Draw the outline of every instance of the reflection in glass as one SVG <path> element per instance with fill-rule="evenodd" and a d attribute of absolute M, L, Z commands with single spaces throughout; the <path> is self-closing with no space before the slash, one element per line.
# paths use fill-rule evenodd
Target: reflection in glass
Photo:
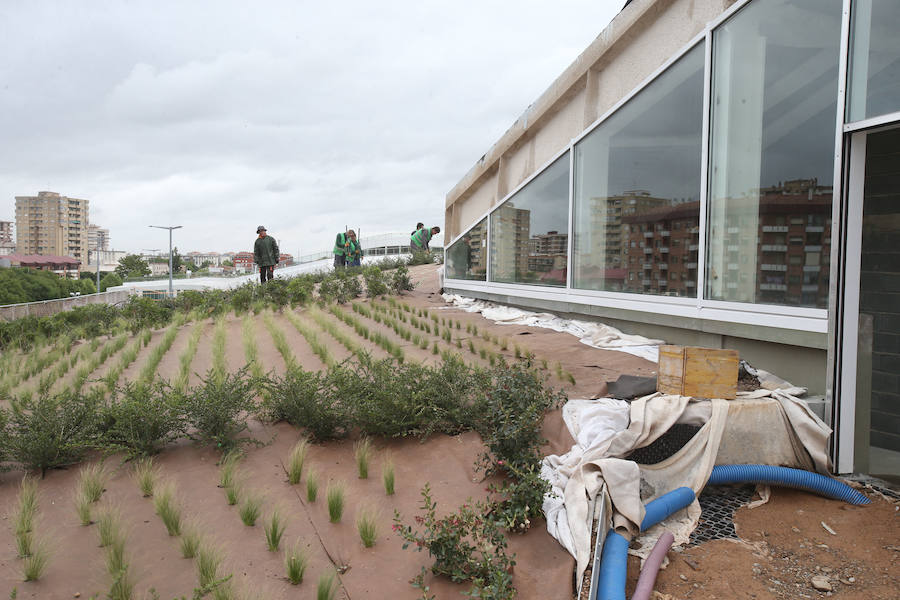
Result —
<path fill-rule="evenodd" d="M 696 297 L 699 235 L 699 213 L 704 55 L 701 45 L 693 49 L 576 145 L 575 158 L 573 287 L 585 289 Z"/>
<path fill-rule="evenodd" d="M 895 0 L 856 0 L 852 6 L 852 40 L 849 73 L 848 121 L 856 121 L 900 111 L 900 36 L 897 31 L 900 20 L 900 3 Z"/>
<path fill-rule="evenodd" d="M 491 281 L 496 282 L 565 286 L 567 274 L 569 157 L 567 153 L 557 160 L 492 213 L 490 218 L 491 234 Z"/>
<path fill-rule="evenodd" d="M 446 262 L 445 269 L 447 278 L 486 281 L 486 273 L 487 217 L 477 224 L 449 247 L 446 252 Z"/>
<path fill-rule="evenodd" d="M 826 308 L 828 295 L 834 140 L 841 14 L 841 0 L 772 0 L 750 3 L 713 33 L 713 73 L 706 295 L 710 299 Z"/>

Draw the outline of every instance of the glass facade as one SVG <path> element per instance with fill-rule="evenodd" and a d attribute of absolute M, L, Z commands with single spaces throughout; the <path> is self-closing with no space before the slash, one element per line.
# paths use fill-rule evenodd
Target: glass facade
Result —
<path fill-rule="evenodd" d="M 769 0 L 765 2 L 751 2 L 713 32 L 713 47 L 707 252 L 705 297 L 716 300 L 826 308 L 828 297 L 832 188 L 842 2 L 838 0 Z"/>
<path fill-rule="evenodd" d="M 573 287 L 583 289 L 696 297 L 700 215 L 702 122 L 704 55 L 702 44 L 690 51 L 575 146 Z"/>
<path fill-rule="evenodd" d="M 900 20 L 900 3 L 895 0 L 856 0 L 852 6 L 852 29 L 847 110 L 847 121 L 856 121 L 900 111 L 900 43 L 897 31 Z"/>
<path fill-rule="evenodd" d="M 567 281 L 569 180 L 569 156 L 566 154 L 557 160 L 506 201 L 490 215 L 491 238 L 490 242 L 491 282 L 532 284 L 554 286 L 565 286 Z"/>
<path fill-rule="evenodd" d="M 446 250 L 445 273 L 447 278 L 456 279 L 486 281 L 487 255 L 487 217 L 473 227 Z"/>

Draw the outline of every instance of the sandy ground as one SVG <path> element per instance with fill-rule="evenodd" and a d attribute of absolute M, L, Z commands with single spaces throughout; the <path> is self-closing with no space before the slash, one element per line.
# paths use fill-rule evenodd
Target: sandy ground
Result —
<path fill-rule="evenodd" d="M 304 484 L 289 486 L 282 464 L 301 432 L 285 424 L 268 426 L 253 422 L 251 434 L 263 444 L 251 447 L 240 468 L 244 493 L 263 497 L 263 516 L 253 528 L 241 523 L 236 507 L 227 505 L 219 483 L 218 453 L 183 441 L 165 450 L 157 459 L 162 479 L 174 485 L 186 519 L 226 556 L 222 573 L 232 573 L 237 589 L 253 592 L 252 598 L 313 597 L 317 577 L 338 564 L 342 569 L 340 598 L 421 598 L 408 581 L 430 562 L 426 554 L 405 550 L 389 529 L 395 509 L 410 523 L 419 510 L 421 486 L 429 482 L 440 513 L 452 511 L 469 498 L 483 498 L 485 484 L 472 468 L 483 446 L 475 433 L 418 440 L 377 439 L 369 479 L 357 478 L 351 441 L 313 445 L 306 465 L 320 478 L 319 500 L 307 502 Z M 660 598 L 900 598 L 900 504 L 874 496 L 871 506 L 856 507 L 791 490 L 775 490 L 769 504 L 739 511 L 734 521 L 741 541 L 714 541 L 669 554 L 670 564 L 656 580 Z M 468 341 L 514 360 L 515 347 L 534 354 L 537 366 L 547 360 L 551 386 L 564 388 L 570 398 L 592 397 L 621 374 L 652 375 L 656 365 L 625 353 L 592 349 L 569 335 L 542 329 L 492 324 L 479 316 L 447 306 L 438 293 L 435 267 L 423 266 L 410 269 L 419 286 L 401 299 L 411 306 L 463 324 L 449 344 L 431 334 L 428 350 L 419 350 L 387 327 L 353 314 L 403 347 L 408 359 L 431 361 L 433 341 L 479 365 L 486 362 L 464 348 Z M 50 599 L 104 597 L 110 586 L 95 526 L 80 526 L 72 500 L 79 467 L 51 472 L 40 483 L 40 508 L 36 535 L 52 544 L 52 557 L 46 573 L 38 582 L 23 583 L 9 518 L 22 474 L 14 470 L 0 475 L 0 598 L 8 598 L 15 587 L 19 598 Z M 177 538 L 169 537 L 150 500 L 142 498 L 131 476 L 131 465 L 109 456 L 110 481 L 94 515 L 111 506 L 120 512 L 128 533 L 127 547 L 137 578 L 135 598 L 143 598 L 152 587 L 163 600 L 190 595 L 197 582 L 193 561 L 181 557 Z M 514 580 L 521 598 L 573 598 L 573 560 L 547 533 L 541 522 L 525 535 L 510 537 L 510 549 L 517 554 Z M 284 579 L 283 554 L 267 552 L 262 524 L 276 507 L 288 518 L 282 550 L 298 541 L 309 552 L 310 562 L 303 584 L 295 588 Z M 289 341 L 295 359 L 309 370 L 323 366 L 304 338 L 282 314 L 271 316 Z M 260 317 L 255 317 L 254 335 L 263 369 L 283 373 L 285 365 Z M 380 513 L 379 539 L 373 549 L 364 549 L 355 528 L 355 515 L 365 507 Z M 565 453 L 573 443 L 556 410 L 545 419 L 546 453 Z M 241 320 L 230 315 L 226 321 L 226 361 L 230 370 L 244 363 Z M 341 523 L 330 524 L 323 496 L 330 483 L 346 486 L 346 509 Z M 160 374 L 174 376 L 193 324 L 185 325 L 159 366 Z M 212 364 L 211 346 L 215 324 L 208 320 L 190 370 L 203 375 Z M 437 598 L 457 598 L 468 588 L 429 575 L 427 581 Z M 388 455 L 396 465 L 396 495 L 386 496 L 380 481 L 381 465 Z M 318 327 L 317 334 L 337 361 L 350 353 Z M 834 590 L 828 593 L 813 590 L 810 581 L 816 575 L 827 577 Z M 146 347 L 122 377 L 138 376 Z M 631 559 L 627 591 L 630 596 L 640 566 Z M 466 324 L 474 325 L 491 340 L 466 334 Z M 556 361 L 576 379 L 556 378 Z M 354 341 L 377 354 L 385 352 L 358 337 Z M 300 309 L 296 313 L 311 327 L 315 323 Z M 352 335 L 353 329 L 341 324 L 341 330 Z M 155 333 L 150 349 L 161 337 Z"/>

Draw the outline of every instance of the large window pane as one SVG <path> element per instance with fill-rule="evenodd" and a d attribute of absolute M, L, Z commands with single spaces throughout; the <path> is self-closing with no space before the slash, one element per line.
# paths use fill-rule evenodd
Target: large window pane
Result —
<path fill-rule="evenodd" d="M 771 0 L 751 3 L 713 32 L 713 82 L 706 294 L 710 299 L 826 308 L 828 293 L 832 188 L 841 10 L 841 0 Z"/>
<path fill-rule="evenodd" d="M 896 0 L 856 0 L 852 6 L 852 40 L 849 78 L 848 121 L 855 121 L 900 111 L 900 37 L 897 30 L 900 23 L 900 3 Z"/>
<path fill-rule="evenodd" d="M 693 49 L 575 146 L 575 226 L 573 284 L 576 288 L 696 297 L 697 283 L 704 54 L 702 45 Z"/>
<path fill-rule="evenodd" d="M 487 218 L 485 218 L 466 233 L 446 250 L 446 263 L 445 268 L 447 278 L 485 281 L 486 275 Z"/>
<path fill-rule="evenodd" d="M 567 269 L 569 155 L 563 155 L 491 214 L 491 281 L 498 282 L 566 286 Z"/>

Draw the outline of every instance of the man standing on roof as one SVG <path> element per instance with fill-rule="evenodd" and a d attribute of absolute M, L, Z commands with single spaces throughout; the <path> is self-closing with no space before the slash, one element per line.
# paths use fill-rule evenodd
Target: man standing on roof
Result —
<path fill-rule="evenodd" d="M 278 245 L 274 238 L 267 235 L 267 231 L 265 227 L 261 225 L 257 228 L 258 237 L 255 241 L 254 246 L 254 262 L 259 266 L 260 278 L 261 284 L 272 279 L 274 275 L 274 269 L 278 262 L 280 255 Z"/>
<path fill-rule="evenodd" d="M 410 249 L 413 252 L 429 251 L 429 243 L 433 236 L 441 232 L 440 227 L 434 226 L 429 230 L 422 226 L 411 235 Z"/>
<path fill-rule="evenodd" d="M 342 268 L 346 266 L 360 266 L 361 248 L 356 239 L 355 231 L 351 229 L 344 233 L 337 234 L 334 250 L 334 268 Z"/>

